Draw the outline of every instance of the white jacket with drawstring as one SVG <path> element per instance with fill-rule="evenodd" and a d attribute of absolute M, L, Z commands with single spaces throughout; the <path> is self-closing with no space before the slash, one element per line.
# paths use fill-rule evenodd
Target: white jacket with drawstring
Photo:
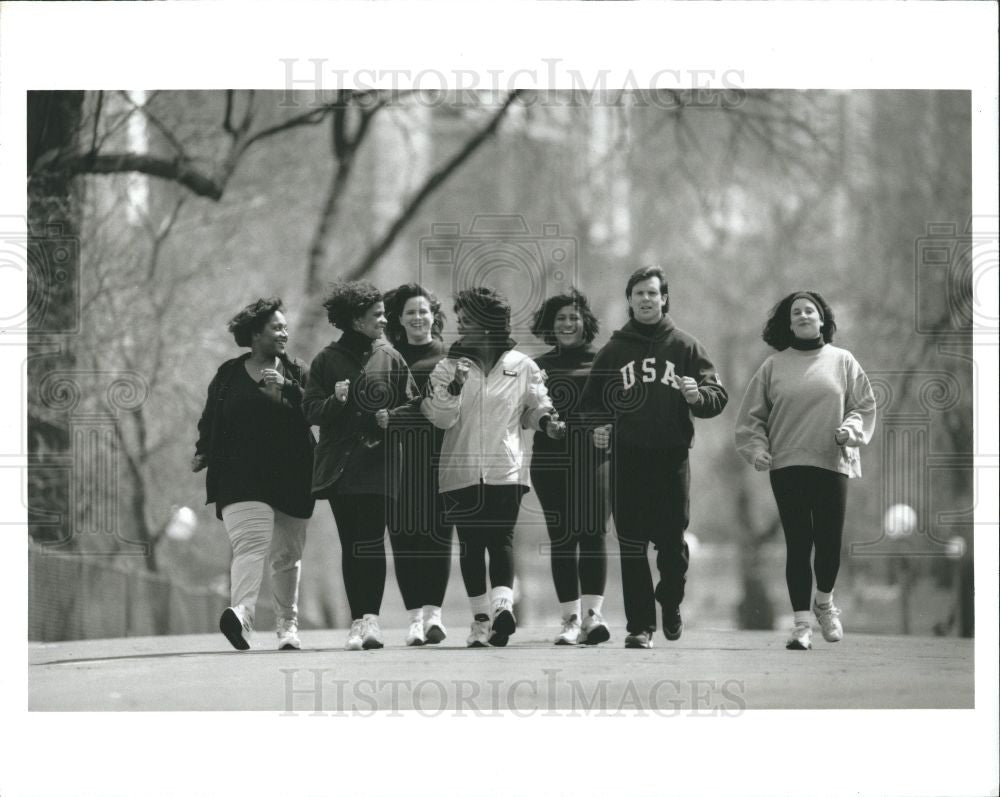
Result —
<path fill-rule="evenodd" d="M 530 484 L 523 429 L 540 430 L 542 417 L 555 413 L 540 371 L 533 359 L 511 348 L 501 356 L 487 375 L 474 360 L 465 383 L 457 396 L 448 391 L 456 371 L 457 351 L 438 362 L 430 376 L 429 395 L 421 403 L 422 413 L 437 427 L 446 430 L 442 445 L 439 472 L 439 491 L 443 493 L 483 483 L 489 485 Z"/>

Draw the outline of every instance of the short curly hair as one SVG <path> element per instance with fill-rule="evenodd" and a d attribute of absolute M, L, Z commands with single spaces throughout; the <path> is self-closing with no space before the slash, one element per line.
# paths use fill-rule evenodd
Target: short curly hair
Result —
<path fill-rule="evenodd" d="M 267 298 L 260 298 L 245 307 L 228 322 L 227 329 L 234 337 L 236 344 L 241 347 L 251 347 L 253 335 L 261 331 L 268 322 L 275 312 L 284 311 L 283 300 L 277 296 Z"/>
<path fill-rule="evenodd" d="M 831 343 L 837 328 L 833 310 L 819 293 L 814 291 L 796 291 L 786 296 L 773 307 L 764 326 L 762 337 L 767 344 L 778 351 L 782 351 L 790 347 L 795 335 L 791 329 L 791 311 L 792 305 L 797 298 L 810 298 L 821 312 L 823 320 L 820 330 L 821 335 L 825 343 Z"/>
<path fill-rule="evenodd" d="M 599 329 L 599 321 L 590 308 L 588 298 L 574 287 L 568 292 L 557 294 L 546 299 L 534 315 L 531 331 L 534 336 L 553 346 L 557 345 L 557 340 L 553 330 L 556 315 L 566 306 L 573 306 L 581 316 L 583 323 L 583 340 L 587 343 L 591 343 L 597 336 Z"/>
<path fill-rule="evenodd" d="M 627 283 L 625 294 L 627 300 L 631 298 L 631 292 L 634 286 L 639 282 L 655 277 L 659 279 L 661 288 L 660 289 L 661 294 L 665 299 L 662 309 L 662 314 L 669 312 L 670 302 L 668 283 L 663 269 L 658 266 L 646 266 L 635 270 L 630 276 Z M 628 312 L 630 318 L 635 317 L 630 305 Z"/>
<path fill-rule="evenodd" d="M 363 281 L 333 283 L 322 304 L 327 312 L 327 318 L 333 326 L 343 331 L 347 331 L 352 329 L 354 321 L 362 316 L 374 305 L 384 299 L 381 291 L 369 282 Z"/>
<path fill-rule="evenodd" d="M 429 303 L 432 316 L 431 334 L 433 338 L 441 340 L 446 318 L 440 302 L 435 295 L 416 283 L 411 282 L 399 286 L 386 293 L 384 298 L 387 321 L 386 335 L 393 345 L 405 342 L 407 338 L 401 323 L 402 314 L 406 304 L 411 298 L 424 297 Z"/>
<path fill-rule="evenodd" d="M 510 304 L 504 295 L 494 289 L 486 287 L 477 287 L 460 291 L 454 298 L 454 313 L 465 312 L 478 324 L 482 326 L 486 331 L 509 335 L 511 310 Z"/>

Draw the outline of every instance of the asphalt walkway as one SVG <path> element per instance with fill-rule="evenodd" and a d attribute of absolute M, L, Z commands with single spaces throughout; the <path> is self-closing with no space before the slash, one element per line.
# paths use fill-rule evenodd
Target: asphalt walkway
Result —
<path fill-rule="evenodd" d="M 303 651 L 276 651 L 272 634 L 258 633 L 250 652 L 233 651 L 221 634 L 93 640 L 29 644 L 29 711 L 248 710 L 286 714 L 387 712 L 413 710 L 434 716 L 444 713 L 478 716 L 507 712 L 529 715 L 547 712 L 574 715 L 645 711 L 660 714 L 734 715 L 758 709 L 807 709 L 974 708 L 974 640 L 849 634 L 843 642 L 828 645 L 816 631 L 813 651 L 785 651 L 783 633 L 702 629 L 686 630 L 681 641 L 670 643 L 658 634 L 653 650 L 624 650 L 622 631 L 616 630 L 611 642 L 595 647 L 561 647 L 551 644 L 556 628 L 521 627 L 507 648 L 465 649 L 466 628 L 454 626 L 443 645 L 406 648 L 403 629 L 385 629 L 385 649 L 354 653 L 342 649 L 347 630 L 302 631 Z"/>

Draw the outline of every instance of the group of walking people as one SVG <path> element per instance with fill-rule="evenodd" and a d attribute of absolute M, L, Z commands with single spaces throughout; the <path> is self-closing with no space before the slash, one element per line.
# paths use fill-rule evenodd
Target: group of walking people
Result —
<path fill-rule="evenodd" d="M 232 544 L 231 604 L 220 617 L 220 629 L 235 649 L 248 649 L 265 566 L 269 559 L 279 649 L 298 649 L 298 588 L 306 526 L 318 498 L 329 502 L 341 542 L 343 580 L 352 619 L 345 648 L 364 651 L 383 647 L 380 614 L 386 576 L 385 531 L 408 620 L 405 645 L 439 644 L 448 636 L 441 612 L 457 536 L 460 569 L 470 607 L 468 647 L 505 646 L 515 632 L 513 539 L 523 495 L 533 487 L 544 514 L 552 576 L 563 621 L 555 645 L 600 644 L 612 637 L 602 613 L 607 572 L 606 527 L 612 516 L 619 541 L 627 648 L 652 648 L 659 606 L 666 640 L 680 639 L 686 572 L 693 421 L 722 414 L 729 396 L 703 346 L 671 321 L 667 278 L 658 266 L 635 270 L 624 289 L 629 319 L 599 351 L 593 346 L 600 327 L 586 296 L 575 290 L 547 298 L 535 315 L 531 333 L 553 348 L 534 359 L 516 349 L 508 300 L 490 287 L 461 290 L 453 299 L 458 339 L 448 347 L 441 338 L 445 320 L 440 301 L 424 287 L 410 282 L 384 294 L 366 281 L 336 284 L 324 300 L 328 319 L 342 334 L 315 357 L 310 367 L 287 355 L 288 327 L 280 299 L 261 299 L 240 311 L 228 324 L 237 344 L 251 352 L 221 365 L 209 387 L 192 469 L 207 468 L 207 503 L 214 503 Z M 795 622 L 786 647 L 809 650 L 814 613 L 828 642 L 842 639 L 840 613 L 833 601 L 845 515 L 847 478 L 860 476 L 858 449 L 872 438 L 876 408 L 869 382 L 851 353 L 833 346 L 834 314 L 819 293 L 790 293 L 770 312 L 763 339 L 777 350 L 750 380 L 736 424 L 736 449 L 758 470 L 768 470 L 788 548 L 786 576 Z M 654 545 L 659 582 L 654 586 L 647 553 Z M 529 458 L 526 433 L 535 432 Z"/>

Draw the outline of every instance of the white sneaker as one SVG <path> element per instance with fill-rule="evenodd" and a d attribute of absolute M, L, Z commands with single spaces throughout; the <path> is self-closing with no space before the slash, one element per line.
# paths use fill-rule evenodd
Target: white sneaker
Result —
<path fill-rule="evenodd" d="M 822 607 L 816 603 L 814 598 L 813 611 L 820 624 L 824 640 L 831 643 L 843 640 L 843 629 L 841 621 L 839 619 L 841 612 L 831 601 L 827 606 Z"/>
<path fill-rule="evenodd" d="M 490 635 L 490 621 L 488 615 L 484 614 L 476 614 L 471 625 L 471 632 L 467 640 L 467 647 L 473 648 L 482 647 L 487 647 Z"/>
<path fill-rule="evenodd" d="M 796 622 L 786 643 L 786 649 L 793 650 L 808 650 L 812 648 L 811 639 L 811 625 L 807 622 Z"/>
<path fill-rule="evenodd" d="M 383 644 L 381 632 L 377 618 L 364 619 L 364 627 L 362 633 L 363 640 L 362 645 L 365 650 L 379 649 L 383 648 Z"/>
<path fill-rule="evenodd" d="M 425 635 L 423 622 L 422 619 L 411 622 L 406 638 L 405 643 L 408 646 L 421 646 L 427 642 Z"/>
<path fill-rule="evenodd" d="M 511 600 L 501 599 L 496 602 L 489 638 L 489 645 L 500 647 L 506 646 L 510 636 L 516 632 L 516 621 L 513 614 Z"/>
<path fill-rule="evenodd" d="M 295 620 L 287 619 L 278 621 L 277 629 L 278 647 L 279 650 L 301 650 L 301 642 L 297 633 L 297 624 Z"/>
<path fill-rule="evenodd" d="M 610 640 L 610 631 L 600 612 L 591 609 L 583 620 L 581 627 L 581 643 L 589 645 L 594 645 Z"/>
<path fill-rule="evenodd" d="M 243 651 L 250 648 L 250 639 L 253 629 L 253 625 L 248 613 L 244 606 L 239 605 L 226 608 L 220 618 L 219 624 L 220 630 L 235 649 Z"/>
<path fill-rule="evenodd" d="M 577 615 L 573 614 L 569 618 L 564 619 L 561 631 L 555 640 L 555 645 L 575 645 L 581 641 L 582 629 Z"/>
<path fill-rule="evenodd" d="M 353 650 L 355 651 L 363 649 L 363 635 L 367 624 L 365 620 L 361 619 L 355 619 L 352 623 L 345 646 L 345 650 Z"/>

